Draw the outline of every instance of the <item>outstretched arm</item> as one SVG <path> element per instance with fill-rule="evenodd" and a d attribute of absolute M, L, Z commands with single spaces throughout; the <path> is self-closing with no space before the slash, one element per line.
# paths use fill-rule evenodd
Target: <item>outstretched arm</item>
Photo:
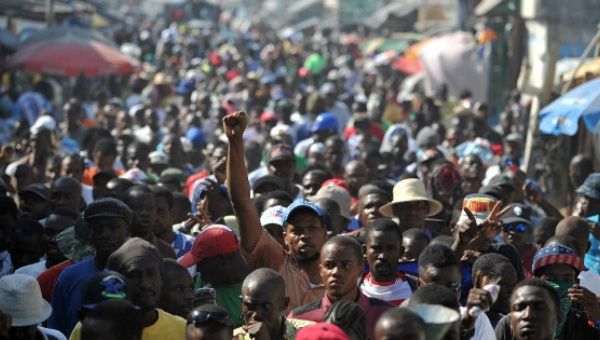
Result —
<path fill-rule="evenodd" d="M 223 118 L 223 127 L 226 135 L 229 141 L 228 151 L 226 184 L 230 193 L 232 203 L 238 223 L 243 250 L 249 253 L 253 251 L 261 235 L 262 229 L 259 217 L 250 197 L 250 188 L 248 180 L 248 176 L 245 164 L 243 134 L 246 127 L 247 118 L 243 111 L 237 111 Z"/>

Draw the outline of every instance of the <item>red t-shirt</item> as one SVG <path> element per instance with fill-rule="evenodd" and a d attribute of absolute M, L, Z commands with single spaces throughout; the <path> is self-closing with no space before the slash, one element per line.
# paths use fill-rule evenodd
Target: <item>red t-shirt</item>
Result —
<path fill-rule="evenodd" d="M 38 276 L 37 279 L 40 286 L 43 298 L 47 301 L 51 300 L 53 290 L 60 275 L 65 269 L 76 262 L 72 260 L 66 260 L 49 268 Z"/>
<path fill-rule="evenodd" d="M 537 245 L 531 244 L 530 244 L 526 251 L 525 251 L 519 255 L 521 255 L 521 260 L 523 267 L 523 272 L 526 279 L 533 277 L 532 266 L 534 256 L 538 249 Z"/>

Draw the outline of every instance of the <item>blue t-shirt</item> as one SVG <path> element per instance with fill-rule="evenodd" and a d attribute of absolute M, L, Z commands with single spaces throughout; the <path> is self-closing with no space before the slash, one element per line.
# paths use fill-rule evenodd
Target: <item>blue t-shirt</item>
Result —
<path fill-rule="evenodd" d="M 591 232 L 589 236 L 590 247 L 588 251 L 585 255 L 584 262 L 584 266 L 596 274 L 600 275 L 600 240 L 595 237 Z M 600 228 L 600 220 L 599 215 L 595 215 L 586 219 L 597 224 L 593 228 Z"/>
<path fill-rule="evenodd" d="M 71 333 L 78 321 L 78 314 L 81 304 L 81 288 L 83 283 L 89 278 L 100 271 L 96 266 L 95 261 L 95 257 L 91 257 L 68 267 L 60 274 L 52 294 L 51 304 L 53 311 L 48 321 L 49 328 L 56 329 L 67 335 Z"/>

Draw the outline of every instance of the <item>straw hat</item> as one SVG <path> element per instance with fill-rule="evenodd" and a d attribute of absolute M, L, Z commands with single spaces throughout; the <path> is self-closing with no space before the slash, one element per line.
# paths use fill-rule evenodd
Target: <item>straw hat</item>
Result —
<path fill-rule="evenodd" d="M 345 218 L 350 220 L 352 219 L 352 215 L 350 211 L 352 200 L 350 195 L 345 189 L 340 186 L 334 184 L 330 184 L 321 187 L 314 196 L 309 198 L 312 202 L 321 199 L 330 199 L 336 202 L 340 208 L 340 212 L 341 216 Z"/>
<path fill-rule="evenodd" d="M 438 214 L 443 208 L 441 203 L 428 197 L 423 182 L 419 179 L 410 178 L 410 179 L 401 180 L 393 187 L 393 201 L 381 207 L 379 210 L 384 216 L 391 218 L 395 217 L 393 210 L 393 206 L 399 204 L 411 202 L 424 201 L 429 202 L 429 211 L 427 215 L 429 217 Z"/>
<path fill-rule="evenodd" d="M 11 274 L 0 278 L 0 307 L 11 316 L 13 327 L 18 327 L 34 325 L 38 324 L 48 319 L 52 313 L 52 309 L 49 303 L 42 298 L 41 292 L 39 284 L 35 278 L 28 275 L 20 274 Z"/>

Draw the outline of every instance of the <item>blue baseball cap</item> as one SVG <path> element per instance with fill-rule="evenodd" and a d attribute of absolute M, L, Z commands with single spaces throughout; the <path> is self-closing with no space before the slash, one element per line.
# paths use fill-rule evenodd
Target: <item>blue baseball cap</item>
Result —
<path fill-rule="evenodd" d="M 582 185 L 577 189 L 577 193 L 593 199 L 600 199 L 600 173 L 592 173 L 587 177 Z"/>
<path fill-rule="evenodd" d="M 300 210 L 304 210 L 309 211 L 317 215 L 317 217 L 322 221 L 320 222 L 325 223 L 325 213 L 319 206 L 312 202 L 307 200 L 301 199 L 297 199 L 291 204 L 286 208 L 283 214 L 282 223 L 284 227 L 291 216 L 296 212 Z"/>
<path fill-rule="evenodd" d="M 203 130 L 197 127 L 193 127 L 188 130 L 186 134 L 186 138 L 189 140 L 193 147 L 204 147 L 206 144 L 206 142 Z"/>
<path fill-rule="evenodd" d="M 332 114 L 328 112 L 325 112 L 318 115 L 312 126 L 311 131 L 313 133 L 324 131 L 333 130 L 337 132 L 338 128 L 338 121 L 336 117 Z"/>

